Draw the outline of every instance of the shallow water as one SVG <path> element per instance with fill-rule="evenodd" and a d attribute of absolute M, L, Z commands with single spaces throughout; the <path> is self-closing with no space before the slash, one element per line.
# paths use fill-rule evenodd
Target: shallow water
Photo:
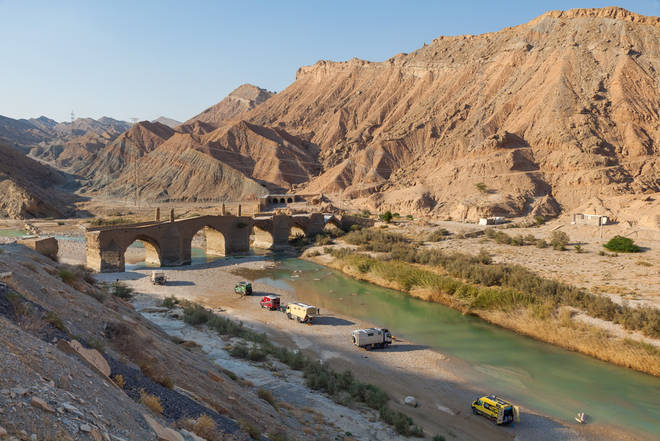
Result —
<path fill-rule="evenodd" d="M 0 229 L 0 237 L 4 237 L 19 238 L 25 236 L 29 234 L 26 230 L 10 229 Z"/>
<path fill-rule="evenodd" d="M 655 377 L 619 367 L 528 338 L 487 323 L 477 317 L 465 316 L 450 308 L 412 298 L 399 292 L 352 279 L 338 272 L 310 262 L 292 258 L 281 259 L 275 268 L 253 271 L 249 274 L 255 281 L 294 292 L 298 299 L 343 315 L 365 320 L 390 329 L 396 335 L 417 344 L 423 344 L 468 363 L 470 367 L 461 374 L 484 391 L 499 394 L 527 407 L 571 423 L 577 411 L 584 411 L 590 418 L 589 422 L 614 425 L 652 439 L 660 438 L 660 379 Z"/>

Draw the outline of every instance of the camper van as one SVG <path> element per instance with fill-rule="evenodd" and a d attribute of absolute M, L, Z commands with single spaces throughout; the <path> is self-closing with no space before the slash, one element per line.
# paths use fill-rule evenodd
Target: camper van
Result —
<path fill-rule="evenodd" d="M 494 395 L 488 395 L 477 399 L 471 405 L 473 413 L 476 415 L 482 415 L 488 418 L 496 424 L 509 424 L 515 421 L 519 422 L 520 420 L 518 407 L 503 399 Z"/>
<path fill-rule="evenodd" d="M 297 319 L 301 323 L 311 323 L 314 318 L 320 314 L 320 310 L 314 306 L 303 303 L 298 302 L 287 304 L 285 312 L 289 319 Z"/>
<path fill-rule="evenodd" d="M 366 329 L 361 329 L 353 331 L 352 336 L 353 344 L 368 350 L 374 348 L 383 348 L 392 343 L 392 335 L 388 329 L 378 328 L 370 328 Z"/>

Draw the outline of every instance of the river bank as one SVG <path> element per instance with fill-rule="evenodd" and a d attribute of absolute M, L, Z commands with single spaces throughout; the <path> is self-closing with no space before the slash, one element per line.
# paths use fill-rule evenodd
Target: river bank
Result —
<path fill-rule="evenodd" d="M 461 360 L 423 345 L 403 340 L 385 351 L 364 352 L 349 344 L 351 331 L 356 328 L 374 326 L 373 322 L 357 319 L 352 316 L 335 314 L 326 307 L 322 311 L 323 318 L 313 326 L 303 326 L 288 320 L 281 314 L 260 309 L 258 304 L 261 294 L 280 294 L 283 303 L 300 299 L 299 293 L 292 292 L 288 286 L 271 282 L 259 282 L 258 274 L 270 270 L 272 263 L 259 256 L 242 259 L 229 259 L 195 267 L 164 269 L 171 283 L 163 287 L 153 287 L 148 280 L 148 269 L 137 269 L 131 272 L 108 275 L 113 280 L 119 278 L 141 293 L 160 299 L 173 295 L 220 309 L 226 317 L 243 321 L 249 327 L 267 333 L 280 343 L 314 355 L 338 370 L 349 369 L 360 379 L 386 389 L 392 398 L 394 408 L 407 413 L 430 434 L 438 433 L 450 439 L 470 439 L 567 440 L 609 439 L 616 440 L 643 439 L 600 424 L 570 427 L 524 408 L 523 422 L 510 427 L 494 427 L 485 419 L 472 416 L 469 410 L 469 402 L 484 391 L 474 385 L 471 378 L 464 376 L 468 366 Z M 255 296 L 242 298 L 233 295 L 233 284 L 244 278 L 254 279 Z M 403 406 L 400 401 L 407 395 L 415 395 L 422 405 L 414 409 Z M 297 280 L 293 273 L 291 280 Z"/>
<path fill-rule="evenodd" d="M 542 311 L 534 311 L 529 308 L 511 311 L 491 310 L 472 308 L 466 309 L 465 304 L 445 293 L 423 289 L 408 289 L 396 282 L 368 271 L 364 272 L 340 258 L 334 257 L 324 252 L 324 247 L 314 247 L 307 250 L 300 258 L 335 269 L 353 278 L 403 292 L 413 297 L 426 301 L 439 303 L 462 312 L 467 312 L 491 323 L 536 339 L 548 343 L 618 365 L 656 376 L 660 376 L 660 350 L 655 346 L 643 341 L 633 340 L 616 336 L 604 328 L 579 320 L 573 319 L 573 311 L 564 307 L 557 315 Z M 418 265 L 422 268 L 433 271 L 430 267 Z"/>

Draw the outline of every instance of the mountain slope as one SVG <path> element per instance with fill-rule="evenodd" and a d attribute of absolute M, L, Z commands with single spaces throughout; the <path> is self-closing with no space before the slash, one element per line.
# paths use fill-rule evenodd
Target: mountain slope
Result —
<path fill-rule="evenodd" d="M 65 179 L 56 171 L 27 157 L 21 152 L 0 142 L 0 217 L 17 218 L 25 218 L 51 216 L 58 217 L 71 213 L 71 208 L 63 197 L 54 187 L 65 183 Z"/>
<path fill-rule="evenodd" d="M 136 124 L 103 148 L 87 161 L 81 164 L 75 171 L 91 181 L 91 187 L 98 188 L 104 186 L 117 177 L 132 163 L 141 157 L 155 149 L 174 134 L 174 130 L 167 126 L 156 122 L 143 121 Z"/>
<path fill-rule="evenodd" d="M 371 205 L 440 213 L 472 219 L 485 214 L 556 214 L 560 208 L 571 209 L 590 196 L 611 196 L 660 191 L 660 79 L 660 25 L 657 18 L 640 16 L 618 8 L 551 11 L 524 25 L 476 36 L 440 37 L 412 54 L 400 54 L 380 64 L 355 59 L 337 63 L 324 61 L 299 69 L 295 83 L 241 117 L 254 124 L 276 126 L 293 135 L 311 134 L 310 141 L 319 146 L 323 173 L 308 184 L 310 190 L 341 193 L 348 198 L 368 196 Z M 475 184 L 485 182 L 488 191 L 479 191 Z"/>
<path fill-rule="evenodd" d="M 203 151 L 204 147 L 189 134 L 177 133 L 157 148 L 141 158 L 137 166 L 141 171 L 137 183 L 141 197 L 150 200 L 168 201 L 239 200 L 253 198 L 267 193 L 266 188 L 247 176 Z M 122 174 L 103 190 L 112 195 L 121 196 L 133 194 L 135 190 L 135 175 L 129 170 Z"/>

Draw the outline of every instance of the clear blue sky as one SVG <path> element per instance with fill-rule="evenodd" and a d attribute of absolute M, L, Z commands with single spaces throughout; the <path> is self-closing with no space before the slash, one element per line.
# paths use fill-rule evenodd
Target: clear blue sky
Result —
<path fill-rule="evenodd" d="M 376 61 L 384 60 L 400 52 L 410 52 L 441 35 L 476 34 L 524 23 L 548 10 L 608 6 L 614 2 L 585 0 L 563 1 L 524 0 L 508 1 L 391 1 L 387 0 L 231 1 L 66 1 L 0 0 L 0 115 L 23 118 L 45 115 L 59 121 L 68 120 L 71 109 L 79 116 L 152 119 L 163 115 L 183 121 L 217 102 L 240 84 L 248 82 L 278 92 L 294 81 L 297 67 L 314 63 L 320 59 L 345 60 L 355 57 Z M 620 0 L 618 5 L 645 15 L 660 15 L 660 0 Z"/>

